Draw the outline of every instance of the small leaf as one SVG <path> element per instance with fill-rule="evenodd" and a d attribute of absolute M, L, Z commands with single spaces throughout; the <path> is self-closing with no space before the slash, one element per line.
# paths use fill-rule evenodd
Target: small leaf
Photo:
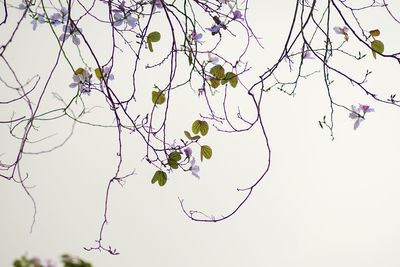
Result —
<path fill-rule="evenodd" d="M 152 102 L 155 104 L 163 104 L 165 102 L 166 98 L 164 94 L 160 91 L 152 91 Z"/>
<path fill-rule="evenodd" d="M 220 80 L 214 79 L 215 78 L 210 78 L 210 82 L 212 87 L 215 88 L 217 88 L 220 84 Z"/>
<path fill-rule="evenodd" d="M 192 65 L 193 62 L 192 53 L 190 52 L 188 57 L 189 65 Z"/>
<path fill-rule="evenodd" d="M 190 133 L 188 131 L 184 131 L 185 136 L 189 139 L 191 140 L 191 138 L 192 138 Z"/>
<path fill-rule="evenodd" d="M 203 161 L 203 157 L 207 158 L 205 159 L 210 159 L 212 156 L 212 151 L 211 147 L 207 146 L 208 145 L 204 145 L 202 146 L 201 147 L 201 161 Z"/>
<path fill-rule="evenodd" d="M 217 65 L 215 66 L 210 69 L 210 73 L 213 75 L 214 75 L 215 78 L 219 79 L 223 79 L 225 75 L 225 71 L 223 67 L 221 65 Z"/>
<path fill-rule="evenodd" d="M 86 71 L 82 68 L 78 68 L 74 73 L 75 75 L 79 75 L 80 73 L 85 79 L 86 77 Z"/>
<path fill-rule="evenodd" d="M 189 140 L 193 140 L 194 141 L 200 139 L 200 136 L 198 135 L 192 137 L 188 131 L 184 131 L 184 133 Z"/>
<path fill-rule="evenodd" d="M 200 132 L 202 136 L 204 136 L 208 133 L 209 127 L 207 122 L 205 121 L 200 121 Z"/>
<path fill-rule="evenodd" d="M 164 186 L 166 184 L 167 178 L 167 174 L 163 171 L 156 171 L 151 181 L 152 185 L 153 184 L 158 181 L 158 182 L 160 186 Z"/>
<path fill-rule="evenodd" d="M 160 40 L 161 36 L 159 32 L 156 31 L 151 33 L 147 36 L 147 40 L 150 42 L 158 42 Z"/>
<path fill-rule="evenodd" d="M 372 30 L 369 32 L 371 36 L 375 37 L 380 35 L 380 31 L 377 29 L 373 30 Z"/>
<path fill-rule="evenodd" d="M 148 40 L 148 45 L 150 52 L 151 52 L 155 51 L 153 49 L 152 42 Z"/>
<path fill-rule="evenodd" d="M 192 131 L 194 134 L 198 134 L 200 131 L 200 127 L 201 123 L 200 120 L 196 120 L 192 125 Z"/>
<path fill-rule="evenodd" d="M 169 158 L 168 163 L 168 164 L 171 168 L 176 169 L 178 169 L 179 165 L 178 165 L 177 161 L 171 160 Z"/>
<path fill-rule="evenodd" d="M 376 59 L 376 52 L 381 53 L 383 53 L 384 49 L 384 45 L 381 41 L 377 40 L 373 40 L 375 41 L 371 42 L 372 53 L 375 59 Z"/>
<path fill-rule="evenodd" d="M 230 85 L 235 88 L 237 86 L 238 80 L 237 75 L 235 73 L 229 72 L 227 73 L 226 74 L 224 78 L 221 82 L 222 85 L 226 84 L 229 80 Z"/>
<path fill-rule="evenodd" d="M 172 151 L 169 155 L 169 160 L 171 160 L 176 162 L 180 160 L 181 160 L 181 154 L 179 152 L 175 151 L 173 153 Z"/>
<path fill-rule="evenodd" d="M 101 80 L 102 78 L 102 74 L 104 73 L 104 69 L 103 68 L 99 69 L 101 68 L 96 68 L 95 70 L 95 74 L 98 79 Z"/>

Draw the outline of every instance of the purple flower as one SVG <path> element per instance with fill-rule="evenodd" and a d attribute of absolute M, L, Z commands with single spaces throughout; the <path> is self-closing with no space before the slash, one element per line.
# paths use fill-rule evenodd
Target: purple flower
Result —
<path fill-rule="evenodd" d="M 90 87 L 90 82 L 91 76 L 89 72 L 88 71 L 81 68 L 80 68 L 74 73 L 73 78 L 73 83 L 70 84 L 69 87 L 72 88 L 78 87 L 79 91 L 83 94 L 87 94 L 90 95 L 91 88 Z"/>
<path fill-rule="evenodd" d="M 341 28 L 341 27 L 336 26 L 333 28 L 334 30 L 337 34 L 341 34 L 344 35 L 344 38 L 347 42 L 349 38 L 347 31 L 348 32 L 349 29 L 345 26 Z"/>
<path fill-rule="evenodd" d="M 133 28 L 135 28 L 137 24 L 138 19 L 137 19 L 133 17 L 129 14 L 130 15 L 125 15 L 121 12 L 116 12 L 114 15 L 114 20 L 115 18 L 114 25 L 116 27 L 121 26 L 124 22 Z"/>
<path fill-rule="evenodd" d="M 184 152 L 187 158 L 190 158 L 192 154 L 192 151 L 190 147 L 188 147 L 184 149 Z"/>
<path fill-rule="evenodd" d="M 155 0 L 155 6 L 158 8 L 162 8 L 163 6 L 162 2 L 160 1 L 162 0 Z"/>
<path fill-rule="evenodd" d="M 356 120 L 354 124 L 354 130 L 356 130 L 359 126 L 362 121 L 366 119 L 364 117 L 366 113 L 370 112 L 374 112 L 374 109 L 369 107 L 368 105 L 363 105 L 359 104 L 359 107 L 352 105 L 352 110 L 349 115 L 350 118 Z M 363 115 L 360 114 L 361 110 L 363 113 Z"/>
<path fill-rule="evenodd" d="M 223 23 L 217 25 L 213 25 L 211 28 L 207 28 L 205 29 L 213 33 L 213 34 L 217 34 L 215 33 L 219 32 L 220 28 L 222 27 Z"/>
<path fill-rule="evenodd" d="M 45 19 L 43 14 L 38 14 L 38 17 L 33 19 L 31 22 L 31 23 L 33 26 L 33 30 L 36 30 L 38 21 L 41 24 L 45 23 Z"/>
<path fill-rule="evenodd" d="M 239 19 L 244 20 L 243 16 L 242 18 L 242 13 L 238 10 L 234 10 L 236 11 L 232 12 L 233 13 L 233 17 L 234 21 L 235 19 Z"/>
<path fill-rule="evenodd" d="M 51 259 L 46 259 L 45 264 L 46 264 L 45 267 L 56 267 L 57 264 L 55 260 Z"/>
<path fill-rule="evenodd" d="M 194 31 L 192 31 L 190 35 L 190 36 L 193 41 L 201 43 L 200 39 L 202 38 L 202 34 L 201 33 L 197 33 Z"/>
<path fill-rule="evenodd" d="M 208 61 L 212 63 L 213 65 L 217 65 L 215 64 L 219 61 L 218 57 L 212 57 L 212 55 L 210 51 L 208 54 L 208 59 L 209 59 Z"/>
<path fill-rule="evenodd" d="M 312 55 L 310 51 L 307 51 L 303 52 L 303 59 L 314 59 L 314 57 L 312 57 Z"/>
<path fill-rule="evenodd" d="M 198 174 L 200 170 L 199 166 L 194 164 L 196 164 L 196 161 L 194 157 L 193 156 L 191 162 L 190 160 L 191 167 L 188 169 L 190 170 L 192 175 L 199 179 L 200 179 L 200 176 Z"/>
<path fill-rule="evenodd" d="M 374 112 L 374 109 L 369 107 L 368 105 L 361 105 L 360 103 L 359 107 L 364 113 L 364 114 L 368 112 Z"/>
<path fill-rule="evenodd" d="M 50 18 L 53 25 L 56 26 L 62 23 L 65 23 L 68 17 L 68 10 L 64 7 L 63 6 L 58 14 L 58 12 L 53 14 Z"/>
<path fill-rule="evenodd" d="M 81 30 L 83 29 L 78 28 L 77 30 L 76 28 L 71 26 L 69 24 L 67 28 L 65 24 L 63 27 L 63 29 L 64 33 L 59 36 L 59 40 L 63 41 L 64 40 L 66 41 L 71 35 L 72 37 L 72 42 L 76 45 L 78 46 L 80 44 L 80 40 L 77 35 L 79 35 Z"/>

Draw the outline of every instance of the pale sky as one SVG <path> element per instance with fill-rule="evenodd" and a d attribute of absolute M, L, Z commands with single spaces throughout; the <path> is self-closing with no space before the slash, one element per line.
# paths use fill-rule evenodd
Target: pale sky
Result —
<path fill-rule="evenodd" d="M 330 112 L 326 89 L 320 73 L 299 82 L 295 98 L 274 90 L 264 95 L 262 114 L 272 151 L 270 171 L 237 214 L 225 221 L 217 223 L 200 223 L 189 220 L 182 211 L 177 197 L 184 198 L 185 207 L 203 211 L 216 217 L 228 214 L 245 196 L 235 189 L 252 185 L 258 178 L 266 163 L 265 147 L 258 128 L 242 134 L 223 135 L 212 128 L 203 141 L 213 148 L 213 159 L 202 162 L 199 181 L 189 173 L 179 172 L 171 174 L 164 188 L 150 182 L 155 169 L 142 160 L 145 147 L 135 135 L 124 134 L 126 167 L 137 170 L 123 187 L 113 183 L 109 206 L 109 222 L 104 231 L 104 245 L 110 245 L 122 254 L 114 257 L 104 252 L 86 252 L 83 247 L 95 246 L 103 214 L 105 189 L 115 170 L 117 147 L 116 130 L 76 125 L 73 135 L 64 146 L 48 154 L 24 156 L 23 171 L 29 173 L 28 185 L 37 205 L 37 214 L 33 232 L 29 233 L 33 212 L 32 202 L 18 184 L 2 179 L 0 183 L 0 252 L 0 266 L 11 266 L 13 260 L 25 254 L 42 258 L 57 258 L 64 253 L 80 256 L 97 267 L 116 266 L 199 266 L 350 267 L 400 266 L 400 216 L 398 209 L 400 194 L 398 155 L 400 144 L 399 108 L 376 102 L 356 87 L 336 76 L 332 91 L 337 102 L 348 107 L 359 104 L 370 105 L 375 109 L 355 132 L 347 110 L 336 108 L 335 113 L 334 142 L 330 137 L 329 130 L 319 128 L 318 121 Z M 254 65 L 254 77 L 260 75 L 276 58 L 286 36 L 295 1 L 267 3 L 249 3 L 249 20 L 265 49 L 254 46 L 247 59 Z M 57 46 L 46 25 L 39 25 L 35 32 L 28 18 L 6 56 L 20 72 L 24 80 L 40 73 L 42 87 L 55 59 Z M 381 57 L 373 58 L 370 51 L 358 44 L 351 34 L 343 49 L 366 54 L 366 58 L 357 62 L 339 58 L 331 61 L 359 78 L 368 69 L 373 71 L 368 80 L 372 91 L 385 97 L 400 90 L 398 83 L 399 64 Z M 203 100 L 189 89 L 178 93 L 172 109 L 169 130 L 178 140 L 205 109 Z M 27 147 L 31 153 L 56 146 L 70 134 L 72 120 L 62 119 L 40 123 L 40 129 L 32 135 L 37 139 L 57 133 L 51 138 Z M 360 16 L 367 29 L 379 28 L 387 53 L 397 52 L 399 42 L 399 24 L 390 23 L 385 12 L 371 13 Z M 63 60 L 50 85 L 45 98 L 49 110 L 60 104 L 50 93 L 56 92 L 65 97 L 73 95 L 71 71 Z M 122 90 L 130 85 L 132 61 L 120 55 L 121 64 L 111 85 Z M 0 128 L 2 162 L 12 158 L 19 143 L 9 133 L 7 124 Z M 234 116 L 238 105 L 244 114 L 252 114 L 245 91 L 238 85 L 229 100 Z M 141 93 L 146 97 L 163 73 L 140 76 Z M 103 104 L 86 116 L 88 120 L 112 123 Z M 90 25 L 84 31 L 91 38 L 99 38 L 94 47 L 108 49 L 95 26 Z M 321 70 L 321 64 L 314 59 L 304 63 L 306 72 Z M 81 65 L 75 46 L 70 42 L 66 45 L 76 66 Z M 94 94 L 85 97 L 87 106 L 94 107 L 103 97 Z M 0 120 L 6 120 L 11 113 L 8 107 L 0 105 Z M 400 4 L 394 0 L 388 2 L 394 14 L 400 17 Z M 229 48 L 234 54 L 243 42 L 237 39 Z M 343 37 L 331 31 L 333 43 L 340 43 Z M 165 49 L 163 38 L 155 49 Z M 7 93 L 2 93 L 0 101 L 8 99 Z M 12 19 L 20 11 L 10 10 Z M 8 30 L 0 27 L 0 37 Z M 148 52 L 150 64 L 156 62 Z M 0 73 L 5 69 L 2 61 Z M 210 34 L 204 33 L 206 41 Z"/>

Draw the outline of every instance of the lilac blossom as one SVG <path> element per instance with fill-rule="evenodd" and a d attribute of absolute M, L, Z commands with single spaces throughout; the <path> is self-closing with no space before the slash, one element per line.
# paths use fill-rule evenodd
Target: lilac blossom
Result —
<path fill-rule="evenodd" d="M 138 19 L 137 19 L 133 17 L 129 14 L 130 15 L 125 15 L 121 12 L 116 12 L 114 15 L 115 20 L 114 22 L 114 26 L 118 27 L 125 23 L 132 27 L 133 28 L 135 28 L 137 24 Z"/>
<path fill-rule="evenodd" d="M 163 4 L 162 4 L 161 0 L 155 0 L 154 3 L 155 1 L 155 6 L 160 9 L 163 8 Z"/>
<path fill-rule="evenodd" d="M 218 33 L 220 29 L 224 24 L 221 22 L 220 24 L 216 25 L 214 25 L 210 28 L 204 28 L 209 31 L 213 34 L 214 34 Z"/>
<path fill-rule="evenodd" d="M 313 57 L 311 52 L 309 51 L 305 51 L 302 53 L 303 59 L 314 59 L 314 57 Z"/>
<path fill-rule="evenodd" d="M 334 30 L 337 34 L 341 34 L 344 35 L 344 38 L 347 42 L 349 38 L 347 33 L 349 29 L 346 26 L 342 27 L 336 26 L 333 28 Z"/>
<path fill-rule="evenodd" d="M 198 174 L 200 170 L 200 169 L 198 165 L 196 165 L 196 161 L 194 157 L 193 156 L 191 162 L 190 160 L 191 167 L 188 169 L 190 170 L 192 175 L 199 179 L 200 179 L 200 176 Z"/>
<path fill-rule="evenodd" d="M 23 9 L 22 10 L 27 8 L 27 6 L 25 2 L 26 1 L 21 1 L 23 2 L 19 4 L 18 7 L 19 9 Z"/>
<path fill-rule="evenodd" d="M 214 65 L 216 65 L 219 60 L 218 57 L 212 57 L 212 55 L 210 51 L 208 54 L 208 61 L 212 63 Z"/>
<path fill-rule="evenodd" d="M 109 67 L 105 67 L 102 73 L 103 78 L 104 76 L 104 81 L 102 78 L 100 82 L 100 86 L 103 90 L 103 86 L 104 87 L 106 83 L 105 80 L 114 80 L 114 76 L 111 72 L 111 69 Z"/>
<path fill-rule="evenodd" d="M 193 42 L 203 43 L 199 40 L 201 39 L 203 35 L 200 33 L 196 33 L 196 32 L 192 30 L 190 36 L 191 40 L 195 41 Z"/>
<path fill-rule="evenodd" d="M 190 158 L 192 154 L 192 149 L 189 147 L 188 147 L 184 149 L 184 152 L 187 158 Z"/>
<path fill-rule="evenodd" d="M 78 37 L 79 34 L 80 36 L 80 31 L 82 31 L 82 29 L 78 28 L 77 30 L 76 27 L 73 27 L 70 25 L 69 24 L 67 28 L 65 24 L 63 27 L 63 29 L 64 33 L 59 36 L 59 40 L 63 41 L 64 40 L 66 41 L 71 35 L 72 37 L 72 42 L 76 45 L 78 46 L 80 44 L 80 40 Z"/>
<path fill-rule="evenodd" d="M 62 7 L 60 11 L 53 14 L 50 18 L 53 25 L 56 26 L 66 22 L 68 18 L 68 10 L 64 7 Z"/>
<path fill-rule="evenodd" d="M 56 267 L 57 264 L 55 260 L 51 259 L 46 259 L 45 262 L 45 267 Z"/>
<path fill-rule="evenodd" d="M 240 10 L 236 10 L 232 12 L 233 16 L 233 20 L 239 19 L 244 20 L 244 19 Z"/>
<path fill-rule="evenodd" d="M 70 84 L 69 87 L 72 88 L 78 87 L 80 93 L 85 94 L 85 93 L 89 95 L 90 95 L 91 90 L 90 85 L 90 80 L 91 76 L 87 70 L 84 70 L 84 71 L 77 73 L 76 72 L 73 76 L 73 83 Z"/>
<path fill-rule="evenodd" d="M 38 14 L 36 19 L 35 17 L 31 22 L 33 29 L 34 30 L 36 30 L 38 21 L 40 25 L 41 24 L 42 24 L 46 22 L 43 14 Z"/>
<path fill-rule="evenodd" d="M 374 109 L 369 107 L 368 105 L 363 105 L 359 104 L 359 107 L 352 105 L 352 110 L 349 115 L 350 118 L 356 120 L 354 124 L 354 130 L 356 130 L 359 126 L 362 121 L 366 119 L 364 117 L 366 113 L 370 112 L 374 112 Z M 361 110 L 363 113 L 363 115 L 360 114 Z"/>

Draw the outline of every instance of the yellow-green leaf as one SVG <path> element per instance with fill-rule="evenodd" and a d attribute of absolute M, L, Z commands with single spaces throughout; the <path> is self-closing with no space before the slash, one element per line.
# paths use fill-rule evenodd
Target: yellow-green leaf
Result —
<path fill-rule="evenodd" d="M 164 94 L 160 91 L 152 91 L 152 102 L 155 104 L 163 104 L 165 102 L 166 98 Z"/>
<path fill-rule="evenodd" d="M 151 41 L 148 40 L 148 45 L 150 52 L 153 52 L 154 51 L 153 48 Z"/>
<path fill-rule="evenodd" d="M 98 79 L 101 80 L 102 78 L 102 74 L 104 73 L 104 69 L 102 68 L 96 68 L 95 70 L 95 74 Z"/>
<path fill-rule="evenodd" d="M 377 40 L 373 40 L 375 41 L 371 42 L 372 53 L 375 59 L 376 59 L 376 52 L 381 53 L 383 53 L 384 49 L 384 45 L 381 41 Z"/>
<path fill-rule="evenodd" d="M 199 132 L 204 136 L 208 133 L 209 127 L 207 122 L 205 121 L 196 120 L 192 125 L 192 131 L 194 134 L 198 134 Z"/>
<path fill-rule="evenodd" d="M 207 146 L 208 145 L 204 145 L 202 146 L 201 147 L 201 161 L 203 161 L 203 157 L 207 158 L 205 159 L 210 159 L 212 156 L 212 151 L 211 147 Z"/>
<path fill-rule="evenodd" d="M 147 40 L 150 42 L 158 42 L 160 40 L 161 36 L 162 35 L 158 32 L 156 31 L 151 33 L 147 36 Z"/>
<path fill-rule="evenodd" d="M 86 71 L 82 68 L 78 68 L 74 73 L 75 75 L 79 75 L 80 73 L 85 79 L 86 77 Z"/>
<path fill-rule="evenodd" d="M 172 160 L 169 159 L 168 161 L 168 165 L 173 169 L 178 169 L 179 167 L 178 163 L 176 161 Z"/>
<path fill-rule="evenodd" d="M 173 153 L 172 151 L 169 155 L 169 160 L 176 161 L 176 162 L 180 160 L 181 160 L 181 156 L 179 152 L 175 151 Z"/>
<path fill-rule="evenodd" d="M 200 132 L 202 136 L 204 136 L 208 133 L 209 127 L 207 122 L 205 121 L 200 121 Z"/>
<path fill-rule="evenodd" d="M 373 30 L 371 30 L 370 33 L 371 36 L 375 37 L 380 35 L 380 31 L 377 29 Z"/>
<path fill-rule="evenodd" d="M 188 131 L 184 131 L 185 136 L 190 140 L 194 141 L 200 139 L 200 136 L 198 135 L 196 135 L 192 137 Z"/>
<path fill-rule="evenodd" d="M 188 57 L 189 65 L 192 65 L 193 61 L 192 53 L 190 52 Z"/>
<path fill-rule="evenodd" d="M 227 83 L 229 80 L 230 85 L 235 88 L 237 86 L 238 80 L 237 75 L 235 73 L 229 72 L 227 72 L 223 80 L 221 80 L 221 84 L 223 85 Z"/>
<path fill-rule="evenodd" d="M 225 71 L 223 67 L 221 65 L 217 65 L 215 66 L 210 69 L 210 73 L 213 75 L 214 75 L 215 78 L 219 79 L 223 79 L 225 75 Z"/>
<path fill-rule="evenodd" d="M 163 171 L 156 171 L 151 181 L 152 185 L 153 184 L 158 181 L 158 183 L 160 186 L 164 186 L 166 184 L 167 178 L 167 174 Z"/>
<path fill-rule="evenodd" d="M 196 120 L 192 125 L 192 131 L 194 134 L 198 134 L 200 131 L 200 124 L 201 126 L 200 120 Z"/>
<path fill-rule="evenodd" d="M 212 87 L 215 88 L 217 88 L 220 84 L 220 80 L 212 78 L 210 78 L 210 82 Z"/>

